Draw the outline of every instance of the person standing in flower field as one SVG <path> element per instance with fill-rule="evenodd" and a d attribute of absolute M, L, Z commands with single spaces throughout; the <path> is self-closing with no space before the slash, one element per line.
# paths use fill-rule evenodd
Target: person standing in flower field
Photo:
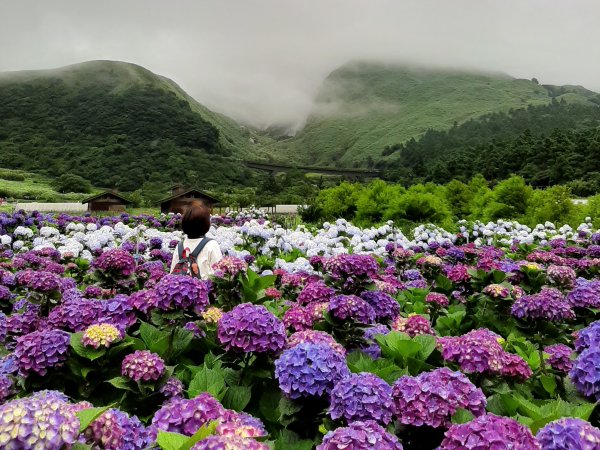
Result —
<path fill-rule="evenodd" d="M 214 272 L 212 268 L 215 263 L 221 260 L 223 256 L 218 244 L 215 240 L 205 237 L 210 228 L 210 209 L 200 201 L 193 201 L 186 210 L 183 215 L 181 224 L 185 237 L 178 245 L 174 253 L 171 265 L 170 273 L 180 275 L 187 275 L 205 279 Z"/>

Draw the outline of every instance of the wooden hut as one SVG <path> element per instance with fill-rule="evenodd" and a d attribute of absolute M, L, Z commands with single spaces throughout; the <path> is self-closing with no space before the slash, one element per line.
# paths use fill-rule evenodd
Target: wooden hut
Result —
<path fill-rule="evenodd" d="M 198 189 L 186 189 L 179 185 L 172 187 L 172 192 L 170 196 L 160 201 L 161 213 L 183 213 L 187 206 L 194 200 L 201 200 L 212 209 L 216 205 L 218 204 L 218 200 L 210 195 Z"/>
<path fill-rule="evenodd" d="M 87 204 L 87 212 L 124 212 L 127 205 L 131 204 L 131 201 L 116 193 L 111 191 L 106 191 L 85 199 L 80 203 Z"/>

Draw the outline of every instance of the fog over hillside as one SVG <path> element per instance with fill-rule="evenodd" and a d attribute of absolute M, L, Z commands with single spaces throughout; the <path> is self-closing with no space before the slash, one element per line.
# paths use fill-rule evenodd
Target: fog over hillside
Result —
<path fill-rule="evenodd" d="M 158 0 L 83 2 L 76 0 L 41 2 L 34 0 L 2 0 L 0 4 L 0 71 L 51 68 L 87 60 L 106 59 L 133 62 L 174 80 L 199 101 L 240 121 L 259 127 L 282 123 L 298 129 L 313 108 L 314 99 L 328 73 L 349 61 L 366 59 L 503 72 L 519 78 L 538 78 L 542 83 L 582 85 L 600 91 L 600 59 L 596 58 L 600 29 L 595 23 L 600 14 L 600 3 L 595 0 L 551 2 L 543 0 L 452 0 L 387 1 L 381 0 L 304 0 L 299 2 L 276 0 L 236 1 L 232 0 L 167 2 Z"/>

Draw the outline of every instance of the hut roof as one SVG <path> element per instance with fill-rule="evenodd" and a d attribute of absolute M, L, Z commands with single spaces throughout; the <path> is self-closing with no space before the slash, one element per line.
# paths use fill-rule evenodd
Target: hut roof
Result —
<path fill-rule="evenodd" d="M 199 194 L 206 198 L 210 200 L 214 203 L 218 203 L 219 201 L 218 199 L 205 192 L 198 189 L 188 189 L 188 190 L 174 194 L 160 200 L 159 203 L 162 203 L 173 200 L 180 197 L 186 196 L 187 194 L 194 193 Z"/>
<path fill-rule="evenodd" d="M 124 203 L 127 204 L 131 204 L 132 202 L 128 199 L 119 194 L 116 193 L 111 191 L 105 191 L 100 193 L 84 199 L 80 202 L 83 203 L 88 203 L 95 200 L 100 198 L 106 195 L 109 195 L 115 197 L 120 200 Z"/>

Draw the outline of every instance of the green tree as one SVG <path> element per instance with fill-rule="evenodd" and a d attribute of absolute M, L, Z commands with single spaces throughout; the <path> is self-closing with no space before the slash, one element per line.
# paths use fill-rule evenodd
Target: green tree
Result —
<path fill-rule="evenodd" d="M 468 217 L 471 212 L 471 204 L 474 197 L 474 193 L 469 186 L 457 180 L 451 180 L 445 187 L 445 196 L 454 216 L 460 220 Z"/>
<path fill-rule="evenodd" d="M 568 223 L 573 217 L 575 210 L 575 206 L 572 201 L 571 193 L 569 188 L 565 186 L 554 186 L 544 190 L 534 190 L 529 200 L 526 217 L 528 225 L 532 226 L 548 221 L 560 224 Z"/>
<path fill-rule="evenodd" d="M 394 198 L 387 209 L 384 218 L 397 221 L 401 226 L 408 222 L 413 223 L 433 223 L 443 225 L 449 225 L 451 214 L 450 210 L 444 199 L 443 195 L 438 195 L 427 191 L 423 185 L 415 185 L 410 188 L 402 195 Z"/>
<path fill-rule="evenodd" d="M 368 186 L 363 189 L 357 197 L 356 206 L 356 219 L 361 223 L 369 224 L 382 221 L 385 212 L 393 200 L 403 194 L 406 190 L 401 186 L 387 183 L 381 180 L 374 180 Z"/>
<path fill-rule="evenodd" d="M 493 220 L 502 219 L 513 219 L 525 214 L 529 200 L 533 191 L 531 187 L 527 185 L 522 177 L 514 176 L 496 185 L 490 198 L 491 201 L 485 209 L 484 214 L 485 219 Z"/>
<path fill-rule="evenodd" d="M 356 203 L 363 188 L 361 185 L 342 182 L 337 186 L 329 189 L 323 190 L 318 194 L 315 201 L 315 205 L 322 213 L 324 219 L 333 219 L 340 218 L 353 219 L 357 208 Z"/>
<path fill-rule="evenodd" d="M 67 173 L 62 175 L 55 179 L 53 186 L 58 192 L 63 193 L 87 193 L 91 192 L 92 188 L 91 183 L 87 180 L 80 176 L 71 173 Z"/>

